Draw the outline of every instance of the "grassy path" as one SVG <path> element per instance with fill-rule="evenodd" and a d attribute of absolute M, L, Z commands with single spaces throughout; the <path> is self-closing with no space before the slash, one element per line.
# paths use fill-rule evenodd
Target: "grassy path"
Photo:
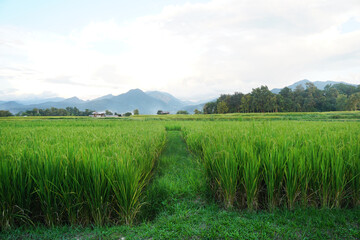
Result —
<path fill-rule="evenodd" d="M 199 204 L 205 191 L 205 186 L 206 180 L 199 163 L 194 160 L 188 151 L 185 143 L 182 138 L 180 131 L 168 131 L 168 144 L 158 162 L 157 171 L 153 181 L 150 186 L 147 193 L 149 203 L 144 208 L 144 215 L 148 216 L 152 219 L 159 214 L 165 215 L 172 214 L 176 214 L 176 209 L 183 204 L 200 206 Z M 184 205 L 180 208 L 183 209 Z"/>
<path fill-rule="evenodd" d="M 50 229 L 42 227 L 31 229 L 18 229 L 8 233 L 0 233 L 0 239 L 275 239 L 360 239 L 360 234 L 360 209 L 325 210 L 313 209 L 298 209 L 294 211 L 282 210 L 277 210 L 273 212 L 261 211 L 257 212 L 237 211 L 227 211 L 211 200 L 206 198 L 206 180 L 201 167 L 188 151 L 179 131 L 168 131 L 168 145 L 159 160 L 154 179 L 147 191 L 148 203 L 143 209 L 142 223 L 135 226 L 89 227 L 58 227 Z"/>

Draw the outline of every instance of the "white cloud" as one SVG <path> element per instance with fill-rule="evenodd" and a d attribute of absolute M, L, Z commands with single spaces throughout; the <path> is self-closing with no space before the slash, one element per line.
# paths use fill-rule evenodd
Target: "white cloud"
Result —
<path fill-rule="evenodd" d="M 215 0 L 208 3 L 167 6 L 159 15 L 145 16 L 132 22 L 118 23 L 113 20 L 90 23 L 82 29 L 65 35 L 44 32 L 34 33 L 21 29 L 0 27 L 0 76 L 7 77 L 14 88 L 19 89 L 19 93 L 40 93 L 46 91 L 56 92 L 61 96 L 69 97 L 74 95 L 85 98 L 89 98 L 111 93 L 118 94 L 133 88 L 168 91 L 178 97 L 196 100 L 202 98 L 214 97 L 222 93 L 230 93 L 236 91 L 249 92 L 252 88 L 267 84 L 270 88 L 286 86 L 305 77 L 311 80 L 341 80 L 353 83 L 359 83 L 360 67 L 360 31 L 353 23 L 349 32 L 342 32 L 344 24 L 360 20 L 360 5 L 357 0 L 341 1 L 307 0 L 303 1 L 255 0 L 250 1 L 226 0 Z"/>

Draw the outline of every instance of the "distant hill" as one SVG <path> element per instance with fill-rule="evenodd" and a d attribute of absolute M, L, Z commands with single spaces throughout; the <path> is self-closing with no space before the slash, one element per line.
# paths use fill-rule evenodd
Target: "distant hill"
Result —
<path fill-rule="evenodd" d="M 16 101 L 0 102 L 0 110 L 8 110 L 14 113 L 34 109 L 32 108 L 44 109 L 53 107 L 57 108 L 76 107 L 81 110 L 89 109 L 97 111 L 103 111 L 108 110 L 119 113 L 131 112 L 137 108 L 141 114 L 156 114 L 158 110 L 168 111 L 173 114 L 180 110 L 186 110 L 192 113 L 197 107 L 200 111 L 205 103 L 192 103 L 188 101 L 181 101 L 170 94 L 165 92 L 155 91 L 144 92 L 139 89 L 133 89 L 125 93 L 115 96 L 111 94 L 107 95 L 91 100 L 86 101 L 82 100 L 77 97 L 74 97 L 66 99 L 53 99 L 56 101 L 46 101 L 34 104 L 20 103 Z"/>
<path fill-rule="evenodd" d="M 164 102 L 169 105 L 175 107 L 180 107 L 185 105 L 189 103 L 187 103 L 182 101 L 176 98 L 170 94 L 165 92 L 155 91 L 147 91 L 146 93 L 147 95 L 157 99 L 163 102 Z"/>
<path fill-rule="evenodd" d="M 15 100 L 17 102 L 21 104 L 27 105 L 34 104 L 38 104 L 46 102 L 59 102 L 65 100 L 65 98 L 57 97 L 50 98 L 32 97 L 33 98 L 29 97 L 31 98 L 27 98 Z"/>
<path fill-rule="evenodd" d="M 187 111 L 191 114 L 193 114 L 195 109 L 202 111 L 205 104 L 206 103 L 201 103 L 203 104 L 192 105 L 188 105 L 183 107 L 181 110 L 185 110 Z"/>
<path fill-rule="evenodd" d="M 92 100 L 100 100 L 105 99 L 109 99 L 115 96 L 111 94 L 107 94 L 109 95 L 106 95 Z"/>
<path fill-rule="evenodd" d="M 42 109 L 50 108 L 53 107 L 57 108 L 76 107 L 82 105 L 85 101 L 82 100 L 76 97 L 72 97 L 72 98 L 65 99 L 61 101 L 56 102 L 52 101 L 42 102 L 44 103 L 32 104 L 20 104 L 22 105 L 16 108 L 8 109 L 5 110 L 9 110 L 12 112 L 16 112 L 23 111 L 35 108 Z M 0 107 L 1 109 L 1 105 Z"/>
<path fill-rule="evenodd" d="M 9 101 L 7 102 L 0 103 L 0 110 L 8 110 L 12 112 L 13 112 L 13 108 L 14 109 L 20 108 L 25 106 L 14 101 Z"/>
<path fill-rule="evenodd" d="M 77 104 L 81 104 L 85 102 L 85 101 L 80 99 L 77 97 L 74 97 L 66 99 L 62 101 L 61 102 L 61 103 L 66 104 L 70 104 L 72 105 Z"/>
<path fill-rule="evenodd" d="M 137 108 L 141 114 L 155 114 L 159 110 L 167 110 L 168 105 L 164 102 L 152 97 L 148 95 L 140 89 L 134 89 L 122 94 L 116 96 L 99 99 L 92 100 L 85 103 L 78 107 L 82 109 L 88 108 L 89 109 L 94 109 L 97 111 L 104 111 L 108 109 L 114 112 L 122 113 L 127 112 L 131 112 Z"/>
<path fill-rule="evenodd" d="M 344 82 L 330 81 L 315 81 L 313 82 L 309 80 L 305 79 L 300 81 L 294 83 L 294 84 L 287 86 L 289 88 L 293 90 L 299 85 L 304 86 L 302 87 L 306 88 L 306 85 L 305 84 L 309 82 L 313 83 L 318 89 L 323 90 L 324 90 L 325 86 L 329 84 L 333 85 L 336 84 L 342 83 L 344 84 L 356 86 L 356 84 L 352 84 Z M 270 91 L 277 94 L 282 90 L 280 88 L 275 88 Z"/>

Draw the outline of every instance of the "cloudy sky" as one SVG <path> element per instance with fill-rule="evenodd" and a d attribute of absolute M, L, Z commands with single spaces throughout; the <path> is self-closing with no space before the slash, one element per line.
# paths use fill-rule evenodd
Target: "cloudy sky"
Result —
<path fill-rule="evenodd" d="M 83 99 L 90 99 L 111 93 L 117 95 L 134 88 L 165 91 L 183 100 L 198 100 L 216 97 L 221 93 L 248 92 L 253 88 L 266 85 L 271 89 L 285 86 L 306 78 L 313 81 L 332 80 L 360 84 L 360 0 L 214 0 L 210 1 L 202 0 L 104 0 L 100 1 L 90 0 L 0 0 L 0 101 L 37 95 L 45 97 L 68 97 L 77 96 Z"/>

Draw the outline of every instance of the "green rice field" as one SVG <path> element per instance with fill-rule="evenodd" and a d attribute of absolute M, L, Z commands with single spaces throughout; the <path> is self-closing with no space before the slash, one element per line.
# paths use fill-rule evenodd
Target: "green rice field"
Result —
<path fill-rule="evenodd" d="M 360 237 L 360 114 L 344 112 L 323 114 L 248 114 L 173 116 L 141 116 L 117 119 L 59 118 L 27 118 L 15 117 L 0 119 L 0 239 L 118 239 L 124 237 L 128 239 L 211 238 L 266 238 L 295 239 L 312 238 L 341 238 L 356 239 Z M 313 223 L 307 217 L 312 215 Z"/>
<path fill-rule="evenodd" d="M 109 223 L 131 223 L 143 204 L 143 190 L 151 178 L 155 162 L 164 147 L 166 139 L 164 127 L 155 123 L 151 124 L 140 122 L 128 122 L 66 121 L 51 121 L 1 122 L 0 175 L 0 196 L 1 228 L 7 228 L 17 226 L 24 223 L 31 223 L 40 222 L 50 226 L 65 224 L 88 224 L 103 225 Z"/>
<path fill-rule="evenodd" d="M 261 208 L 271 209 L 285 206 L 291 209 L 297 206 L 308 207 L 306 206 L 338 208 L 359 206 L 360 199 L 360 123 L 278 121 L 274 122 L 229 122 L 192 124 L 186 127 L 185 138 L 189 148 L 201 158 L 215 196 L 221 199 L 225 207 L 234 207 L 254 209 Z"/>

